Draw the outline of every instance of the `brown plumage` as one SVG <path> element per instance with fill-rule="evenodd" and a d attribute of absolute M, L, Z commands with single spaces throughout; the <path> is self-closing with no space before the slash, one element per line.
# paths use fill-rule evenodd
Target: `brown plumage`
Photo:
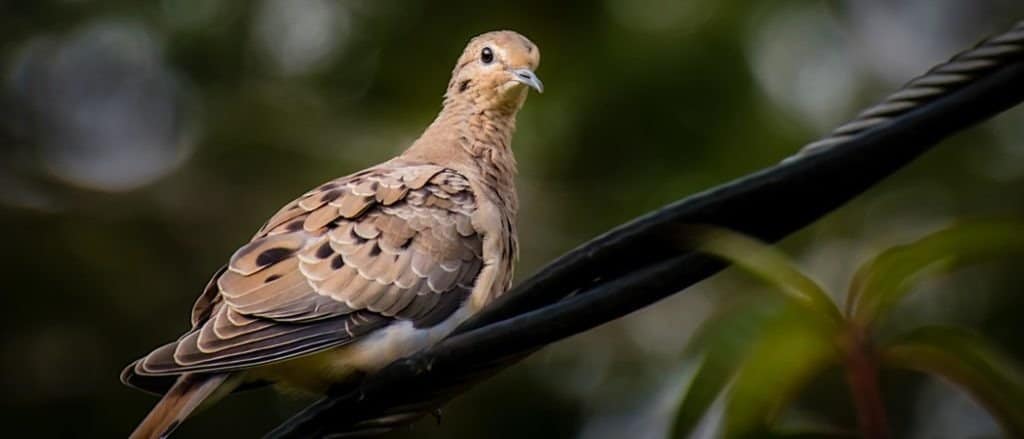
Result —
<path fill-rule="evenodd" d="M 266 383 L 313 392 L 323 392 L 433 344 L 509 287 L 517 254 L 516 221 L 518 202 L 514 184 L 516 165 L 510 146 L 517 111 L 523 106 L 529 88 L 543 89 L 533 72 L 539 64 L 539 49 L 523 36 L 508 30 L 484 34 L 472 39 L 455 66 L 439 116 L 401 156 L 362 171 L 325 183 L 282 208 L 217 272 L 193 307 L 190 332 L 131 364 L 121 376 L 126 384 L 156 393 L 167 393 L 131 437 L 164 437 L 201 404 L 206 405 L 238 388 Z"/>

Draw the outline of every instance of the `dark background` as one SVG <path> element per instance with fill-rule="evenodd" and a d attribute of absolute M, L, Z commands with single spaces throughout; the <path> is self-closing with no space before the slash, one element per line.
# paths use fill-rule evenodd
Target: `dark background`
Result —
<path fill-rule="evenodd" d="M 540 45 L 546 94 L 529 97 L 514 144 L 521 171 L 521 278 L 559 254 L 610 227 L 665 203 L 777 162 L 931 65 L 1024 17 L 1024 3 L 1014 0 L 803 1 L 655 0 L 453 2 L 292 0 L 34 1 L 0 0 L 0 226 L 4 234 L 0 270 L 4 315 L 0 340 L 4 435 L 43 437 L 124 437 L 156 400 L 117 382 L 122 366 L 185 330 L 189 308 L 211 273 L 281 205 L 319 183 L 389 158 L 408 145 L 435 115 L 454 60 L 469 37 L 492 29 L 516 29 Z M 685 375 L 679 357 L 690 335 L 713 310 L 735 297 L 757 293 L 761 285 L 730 272 L 624 319 L 547 348 L 448 406 L 439 428 L 429 419 L 394 437 L 490 437 L 657 438 L 664 434 Z M 880 249 L 913 239 L 964 216 L 1015 216 L 1024 212 L 1024 111 L 1017 109 L 953 139 L 864 196 L 783 243 L 802 267 L 840 296 L 852 269 Z M 977 327 L 1019 358 L 1023 358 L 1019 261 L 977 268 L 927 284 L 928 297 L 911 297 L 893 328 L 920 322 L 954 322 Z M 963 394 L 944 383 L 906 373 L 883 377 L 897 438 L 992 437 L 999 432 L 992 420 Z M 186 424 L 182 437 L 253 437 L 269 429 L 306 401 L 261 390 L 229 399 Z M 825 376 L 793 414 L 847 427 L 854 425 L 839 375 Z"/>

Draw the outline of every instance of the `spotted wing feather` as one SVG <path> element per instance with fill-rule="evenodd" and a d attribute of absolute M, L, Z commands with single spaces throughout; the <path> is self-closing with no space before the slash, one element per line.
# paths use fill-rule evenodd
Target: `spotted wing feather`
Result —
<path fill-rule="evenodd" d="M 257 232 L 252 241 L 238 250 L 197 300 L 192 317 L 193 329 L 178 340 L 159 348 L 129 367 L 123 379 L 197 372 L 219 372 L 275 362 L 349 343 L 397 320 L 408 320 L 419 326 L 430 326 L 446 319 L 471 292 L 483 264 L 482 237 L 470 222 L 477 203 L 466 179 L 454 171 L 432 165 L 398 165 L 390 163 L 324 184 L 281 209 Z"/>

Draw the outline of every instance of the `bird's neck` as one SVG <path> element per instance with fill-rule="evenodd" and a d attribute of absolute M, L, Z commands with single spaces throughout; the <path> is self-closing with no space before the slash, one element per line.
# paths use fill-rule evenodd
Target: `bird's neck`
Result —
<path fill-rule="evenodd" d="M 514 213 L 518 208 L 514 179 L 517 173 L 516 161 L 511 148 L 511 141 L 515 130 L 516 114 L 522 103 L 519 98 L 504 106 L 483 109 L 472 100 L 459 100 L 447 99 L 442 110 L 434 121 L 403 155 L 410 158 L 419 159 L 453 168 L 458 171 L 473 174 L 486 184 L 492 198 Z"/>

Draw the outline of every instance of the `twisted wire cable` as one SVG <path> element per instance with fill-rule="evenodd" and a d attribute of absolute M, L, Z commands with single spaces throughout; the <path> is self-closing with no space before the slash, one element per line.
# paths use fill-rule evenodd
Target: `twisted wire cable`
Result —
<path fill-rule="evenodd" d="M 801 155 L 844 143 L 850 139 L 866 131 L 895 119 L 953 91 L 958 89 L 1007 62 L 1024 57 L 1024 21 L 1020 21 L 1008 32 L 982 41 L 972 48 L 956 55 L 946 62 L 934 67 L 924 74 L 911 80 L 896 92 L 891 94 L 881 102 L 863 111 L 852 120 L 838 127 L 827 136 L 804 146 L 801 151 Z"/>

